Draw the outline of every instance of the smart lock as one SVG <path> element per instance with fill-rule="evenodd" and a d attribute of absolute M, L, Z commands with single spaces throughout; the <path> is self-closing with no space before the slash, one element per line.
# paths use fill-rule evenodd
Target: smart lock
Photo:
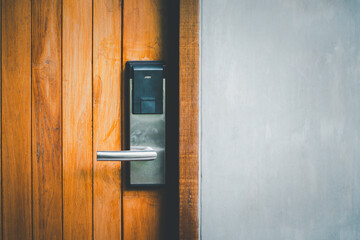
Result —
<path fill-rule="evenodd" d="M 165 162 L 166 156 L 165 151 L 166 135 L 165 131 L 166 127 L 165 115 L 166 111 L 165 104 L 166 91 L 165 70 L 165 66 L 164 62 L 158 61 L 128 61 L 126 65 L 125 79 L 126 83 L 126 113 L 128 133 L 130 150 L 120 151 L 97 151 L 97 161 L 128 161 L 127 171 L 127 181 L 130 186 L 148 186 L 165 184 Z"/>

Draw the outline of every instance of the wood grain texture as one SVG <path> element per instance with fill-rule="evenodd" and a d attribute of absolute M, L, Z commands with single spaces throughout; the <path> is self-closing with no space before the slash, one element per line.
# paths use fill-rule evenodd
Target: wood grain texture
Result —
<path fill-rule="evenodd" d="M 33 171 L 33 239 L 62 239 L 62 178 L 61 147 L 61 0 L 33 0 L 32 3 L 32 106 L 32 154 L 33 159 L 32 163 Z"/>
<path fill-rule="evenodd" d="M 166 49 L 167 45 L 165 28 L 166 22 L 165 14 L 167 1 L 159 0 L 134 0 L 130 1 L 124 1 L 123 48 L 124 65 L 128 60 L 167 60 Z M 165 193 L 164 189 L 159 188 L 151 189 L 140 189 L 132 190 L 128 188 L 123 183 L 123 223 L 124 239 L 163 239 L 164 223 L 164 205 Z"/>
<path fill-rule="evenodd" d="M 145 239 L 154 240 L 165 239 L 164 237 L 165 225 L 163 217 L 164 213 L 164 192 L 157 190 L 139 190 L 135 191 L 126 191 L 123 198 L 124 208 L 124 239 L 134 239 L 141 240 Z"/>
<path fill-rule="evenodd" d="M 179 109 L 179 162 L 179 191 L 180 197 L 179 201 L 180 213 L 179 225 L 180 231 L 180 239 L 188 240 L 193 239 L 199 239 L 199 219 L 198 215 L 199 207 L 199 159 L 199 135 L 198 131 L 199 117 L 199 21 L 199 0 L 180 0 L 179 49 L 179 96 L 180 100 Z"/>
<path fill-rule="evenodd" d="M 2 1 L 0 1 L 0 47 L 0 119 L 2 119 Z M 1 180 L 0 183 L 0 240 L 4 239 L 3 238 L 3 227 L 2 222 L 3 224 L 2 217 L 2 182 Z M 1 159 L 0 168 L 0 179 L 2 180 L 2 137 L 0 137 L 0 161 Z M 0 120 L 0 132 L 2 132 L 2 120 Z"/>
<path fill-rule="evenodd" d="M 3 0 L 2 5 L 2 145 L 2 160 L 3 174 L 2 178 L 3 214 L 3 235 L 4 239 L 32 239 L 32 231 L 31 200 L 31 0 Z"/>
<path fill-rule="evenodd" d="M 92 239 L 92 125 L 92 0 L 63 0 L 63 59 L 62 63 L 63 69 L 63 97 L 62 102 L 63 110 L 62 119 L 63 123 L 62 127 L 63 131 L 63 233 L 64 239 Z"/>
<path fill-rule="evenodd" d="M 121 239 L 122 224 L 121 213 L 122 209 L 121 200 L 121 162 L 98 162 L 96 158 L 96 151 L 102 151 L 121 150 L 121 108 L 120 104 L 121 96 L 121 16 L 121 0 L 94 0 L 93 41 L 93 56 L 94 61 L 93 74 L 93 143 L 94 191 L 94 239 Z"/>
<path fill-rule="evenodd" d="M 127 60 L 166 60 L 171 69 L 176 69 L 173 58 L 177 58 L 175 37 L 170 37 L 174 16 L 169 22 L 171 2 L 163 0 L 133 0 L 129 1 L 115 0 L 2 0 L 1 5 L 1 87 L 1 139 L 2 209 L 3 239 L 168 239 L 164 232 L 173 230 L 169 223 L 175 204 L 169 204 L 176 199 L 177 190 L 169 197 L 169 192 L 177 178 L 172 177 L 172 186 L 129 190 L 121 180 L 121 163 L 96 162 L 96 150 L 119 150 L 124 144 L 124 124 L 121 104 L 124 89 L 121 82 L 122 70 Z M 124 38 L 121 46 L 122 18 L 126 21 L 123 25 Z M 169 98 L 176 102 L 177 93 Z M 177 147 L 174 152 L 171 156 L 177 157 Z M 122 1 L 126 5 L 122 15 Z M 172 90 L 177 89 L 177 85 L 171 85 Z M 177 121 L 172 125 L 177 131 Z M 173 77 L 176 70 L 171 70 Z"/>

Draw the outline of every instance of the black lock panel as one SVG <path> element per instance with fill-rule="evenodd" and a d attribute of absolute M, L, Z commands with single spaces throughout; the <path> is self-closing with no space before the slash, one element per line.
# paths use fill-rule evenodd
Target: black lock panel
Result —
<path fill-rule="evenodd" d="M 132 108 L 133 114 L 163 114 L 163 88 L 164 68 L 164 63 L 157 61 L 132 61 L 127 63 L 127 77 L 133 79 L 133 84 L 132 88 L 133 92 L 132 96 L 133 96 L 132 102 L 133 104 Z"/>

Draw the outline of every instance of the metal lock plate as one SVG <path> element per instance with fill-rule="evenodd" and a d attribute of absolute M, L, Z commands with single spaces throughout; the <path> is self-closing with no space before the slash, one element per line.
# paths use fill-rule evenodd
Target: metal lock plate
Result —
<path fill-rule="evenodd" d="M 129 162 L 127 177 L 128 177 L 128 184 L 132 186 L 149 186 L 165 184 L 165 126 L 166 128 L 165 116 L 166 112 L 165 105 L 166 88 L 164 71 L 165 67 L 164 63 L 159 61 L 132 61 L 126 63 L 126 80 L 128 81 L 129 101 L 129 125 L 130 147 L 150 147 L 156 151 L 157 155 L 156 159 L 152 161 L 145 161 Z"/>

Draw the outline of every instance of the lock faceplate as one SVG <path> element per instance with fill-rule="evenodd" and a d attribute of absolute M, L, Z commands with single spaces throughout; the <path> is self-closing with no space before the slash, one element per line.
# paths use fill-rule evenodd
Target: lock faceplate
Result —
<path fill-rule="evenodd" d="M 130 147 L 150 147 L 156 151 L 157 155 L 156 159 L 152 161 L 136 162 L 130 162 L 128 168 L 129 170 L 127 174 L 128 184 L 132 186 L 149 186 L 165 184 L 165 132 L 166 123 L 165 120 L 165 105 L 166 87 L 164 73 L 164 63 L 157 61 L 131 61 L 126 64 L 126 76 L 128 82 L 129 100 L 129 127 Z"/>

